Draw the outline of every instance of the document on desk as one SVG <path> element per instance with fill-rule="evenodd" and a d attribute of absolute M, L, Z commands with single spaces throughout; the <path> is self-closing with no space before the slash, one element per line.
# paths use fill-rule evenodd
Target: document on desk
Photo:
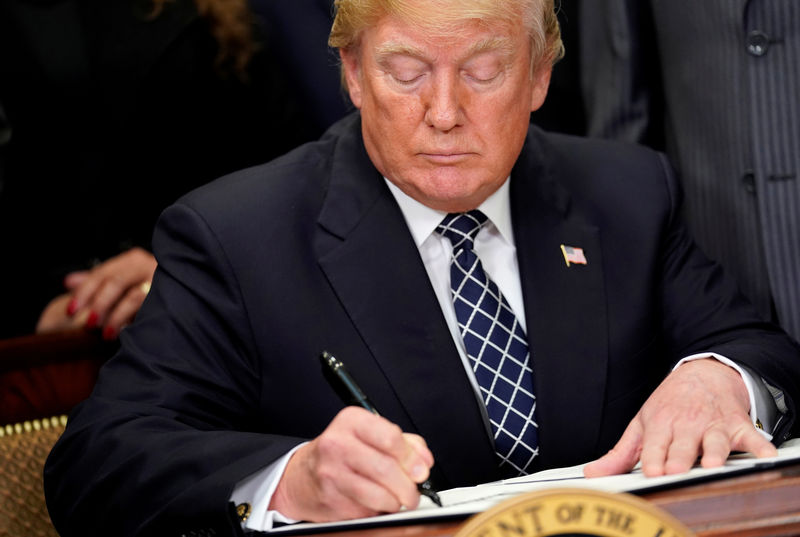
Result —
<path fill-rule="evenodd" d="M 583 477 L 583 465 L 548 470 L 526 476 L 469 487 L 452 489 L 438 492 L 444 506 L 439 507 L 423 496 L 417 509 L 379 516 L 332 523 L 301 523 L 274 528 L 268 533 L 313 533 L 319 531 L 354 529 L 368 527 L 459 518 L 485 511 L 498 503 L 523 493 L 548 489 L 569 487 L 612 492 L 644 492 L 692 484 L 698 482 L 785 465 L 794 462 L 800 462 L 800 438 L 788 441 L 781 446 L 776 457 L 760 459 L 744 454 L 730 456 L 725 466 L 708 469 L 696 467 L 684 474 L 646 478 L 638 468 L 628 474 L 588 479 Z"/>

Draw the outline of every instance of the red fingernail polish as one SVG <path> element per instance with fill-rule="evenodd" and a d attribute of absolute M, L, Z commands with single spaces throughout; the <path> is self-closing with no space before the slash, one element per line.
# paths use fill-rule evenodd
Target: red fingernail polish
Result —
<path fill-rule="evenodd" d="M 105 326 L 103 330 L 102 335 L 103 339 L 108 341 L 112 340 L 116 338 L 116 332 L 113 327 L 109 326 Z"/>
<path fill-rule="evenodd" d="M 77 300 L 78 299 L 74 298 L 68 303 L 67 310 L 67 315 L 72 316 L 76 312 L 77 308 Z"/>
<path fill-rule="evenodd" d="M 96 312 L 92 311 L 91 311 L 87 319 L 86 323 L 86 327 L 89 328 L 94 328 L 97 324 L 99 317 Z"/>

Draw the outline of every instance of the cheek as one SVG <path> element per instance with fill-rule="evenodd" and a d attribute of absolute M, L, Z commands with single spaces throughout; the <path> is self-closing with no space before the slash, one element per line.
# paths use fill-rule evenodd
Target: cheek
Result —
<path fill-rule="evenodd" d="M 390 94 L 377 99 L 376 105 L 378 106 L 384 116 L 392 121 L 398 127 L 403 127 L 407 128 L 420 119 L 423 108 L 421 98 L 416 95 L 402 95 Z"/>
<path fill-rule="evenodd" d="M 384 143 L 389 146 L 403 147 L 409 145 L 418 128 L 422 125 L 423 112 L 418 98 L 410 96 L 388 96 L 386 97 L 373 99 L 368 109 L 362 109 L 362 116 L 365 122 L 369 122 L 376 133 L 382 133 L 385 138 Z"/>

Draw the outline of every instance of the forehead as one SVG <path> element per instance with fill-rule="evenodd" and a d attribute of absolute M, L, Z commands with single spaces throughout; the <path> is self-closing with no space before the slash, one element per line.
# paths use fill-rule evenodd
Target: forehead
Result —
<path fill-rule="evenodd" d="M 363 47 L 367 48 L 366 52 L 374 54 L 379 58 L 396 54 L 403 54 L 433 60 L 443 55 L 466 58 L 482 52 L 498 52 L 506 56 L 515 56 L 521 49 L 525 49 L 526 36 L 520 26 L 514 26 L 500 20 L 488 20 L 464 19 L 455 24 L 445 26 L 412 21 L 393 15 L 385 15 L 363 33 L 361 42 Z"/>

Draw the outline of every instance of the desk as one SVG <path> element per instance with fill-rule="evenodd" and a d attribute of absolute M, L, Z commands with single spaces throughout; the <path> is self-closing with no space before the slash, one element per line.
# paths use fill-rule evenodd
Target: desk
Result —
<path fill-rule="evenodd" d="M 784 537 L 800 535 L 800 464 L 654 493 L 640 495 L 680 520 L 700 537 Z M 448 522 L 356 530 L 323 534 L 327 537 L 451 537 L 462 525 L 463 521 Z"/>

